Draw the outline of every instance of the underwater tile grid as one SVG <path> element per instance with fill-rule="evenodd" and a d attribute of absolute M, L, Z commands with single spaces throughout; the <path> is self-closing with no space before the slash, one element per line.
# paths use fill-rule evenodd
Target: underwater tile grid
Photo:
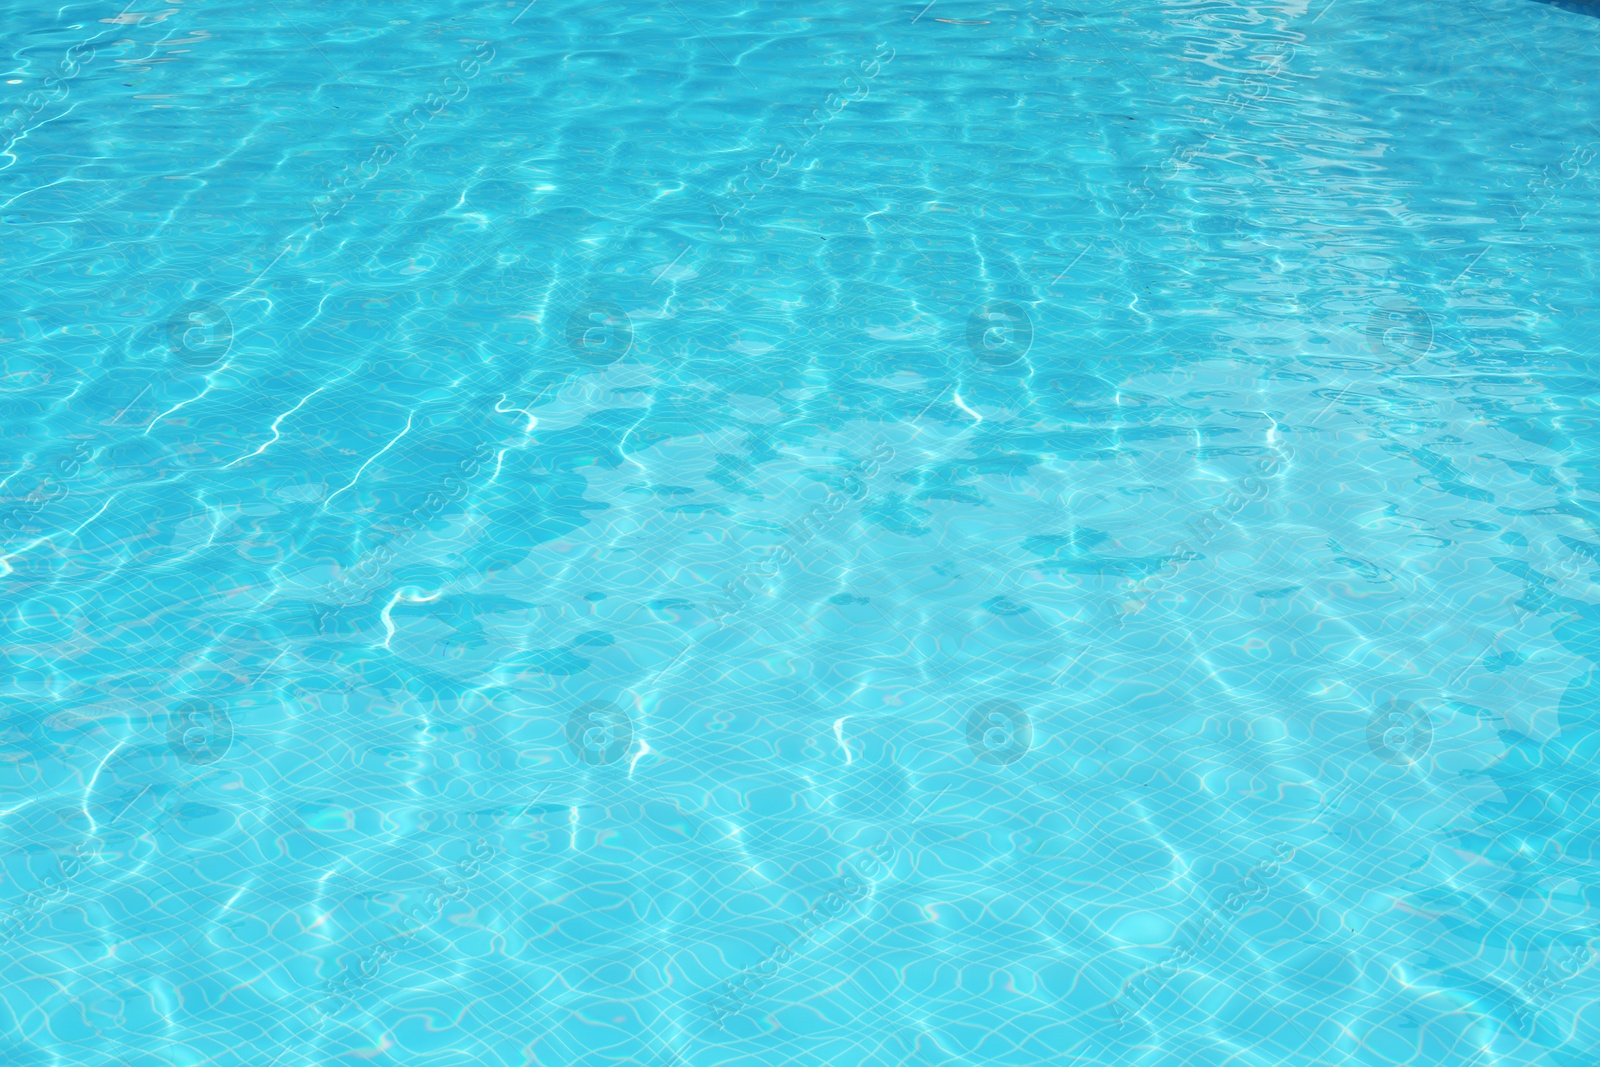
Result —
<path fill-rule="evenodd" d="M 0 414 L 0 1063 L 7 1067 L 1272 1065 L 1594 1067 L 1600 1052 L 1600 4 L 1563 0 L 1169 0 L 1145 5 L 937 0 L 910 3 L 184 0 L 0 4 Z"/>

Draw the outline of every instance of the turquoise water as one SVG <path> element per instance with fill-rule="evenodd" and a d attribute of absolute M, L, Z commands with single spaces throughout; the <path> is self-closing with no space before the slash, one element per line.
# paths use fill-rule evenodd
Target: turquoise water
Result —
<path fill-rule="evenodd" d="M 1600 163 L 1600 6 L 1511 0 L 1113 5 L 608 3 L 74 3 L 57 9 L 0 0 L 1 250 L 0 1063 L 30 1067 L 401 1065 L 1592 1065 L 1600 1062 Z"/>

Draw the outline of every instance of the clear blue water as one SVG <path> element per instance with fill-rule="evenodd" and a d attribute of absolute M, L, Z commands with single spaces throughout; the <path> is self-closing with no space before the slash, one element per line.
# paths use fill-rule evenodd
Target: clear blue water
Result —
<path fill-rule="evenodd" d="M 1600 128 L 1600 6 L 1527 0 L 1023 4 L 624 2 L 27 4 L 1 1 L 0 479 L 0 1063 L 22 1067 L 405 1065 L 1590 1065 L 1600 1062 Z"/>

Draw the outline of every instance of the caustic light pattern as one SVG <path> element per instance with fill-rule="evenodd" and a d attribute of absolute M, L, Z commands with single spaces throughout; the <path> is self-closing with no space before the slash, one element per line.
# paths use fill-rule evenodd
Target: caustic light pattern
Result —
<path fill-rule="evenodd" d="M 0 1063 L 22 1067 L 1149 1065 L 1593 1067 L 1600 1044 L 1600 278 L 1600 6 L 1535 0 L 1173 0 L 1141 5 L 537 1 L 0 4 L 0 1025 Z"/>

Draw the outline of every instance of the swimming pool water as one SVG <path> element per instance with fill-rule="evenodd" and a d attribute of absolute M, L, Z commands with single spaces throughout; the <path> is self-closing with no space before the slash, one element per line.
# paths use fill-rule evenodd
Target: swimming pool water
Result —
<path fill-rule="evenodd" d="M 1589 1065 L 1600 1063 L 1600 198 L 1600 6 L 1513 0 L 1166 0 L 1162 4 L 493 2 L 0 4 L 7 68 L 0 90 L 0 467 L 0 1063 L 22 1067 L 405 1065 Z"/>

